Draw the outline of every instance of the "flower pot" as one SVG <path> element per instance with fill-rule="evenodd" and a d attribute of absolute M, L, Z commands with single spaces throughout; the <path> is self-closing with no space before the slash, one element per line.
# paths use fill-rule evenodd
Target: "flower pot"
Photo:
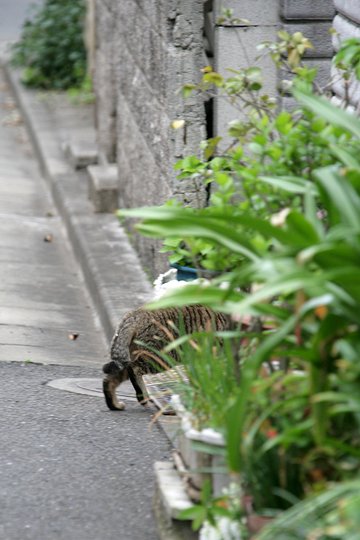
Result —
<path fill-rule="evenodd" d="M 211 480 L 210 468 L 211 466 L 211 456 L 204 452 L 195 449 L 193 445 L 193 439 L 190 438 L 187 433 L 182 431 L 179 435 L 177 444 L 177 448 L 183 464 L 185 468 L 191 490 L 192 491 L 187 493 L 194 499 L 194 492 L 196 497 L 196 493 L 197 491 L 199 496 L 201 489 L 205 481 Z"/>
<path fill-rule="evenodd" d="M 176 269 L 177 273 L 176 277 L 178 281 L 191 281 L 198 278 L 198 273 L 196 269 L 192 267 L 179 265 L 180 264 L 171 264 L 171 267 Z"/>
<path fill-rule="evenodd" d="M 220 275 L 222 273 L 215 271 L 209 270 L 196 268 L 188 266 L 180 265 L 176 263 L 169 265 L 173 268 L 177 270 L 177 281 L 189 281 L 194 280 L 199 278 L 210 279 Z"/>
<path fill-rule="evenodd" d="M 251 535 L 251 539 L 255 535 L 259 533 L 263 528 L 274 520 L 274 518 L 269 516 L 265 516 L 255 513 L 253 507 L 253 500 L 252 496 L 248 495 L 244 495 L 242 499 L 242 503 L 246 513 L 246 523 L 248 530 Z"/>

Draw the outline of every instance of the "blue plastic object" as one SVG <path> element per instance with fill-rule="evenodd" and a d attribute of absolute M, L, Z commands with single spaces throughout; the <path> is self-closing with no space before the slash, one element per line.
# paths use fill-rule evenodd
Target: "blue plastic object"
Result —
<path fill-rule="evenodd" d="M 196 279 L 198 276 L 197 271 L 195 268 L 186 266 L 179 265 L 174 263 L 175 264 L 171 264 L 171 267 L 176 269 L 177 271 L 177 280 L 180 281 L 190 281 Z"/>

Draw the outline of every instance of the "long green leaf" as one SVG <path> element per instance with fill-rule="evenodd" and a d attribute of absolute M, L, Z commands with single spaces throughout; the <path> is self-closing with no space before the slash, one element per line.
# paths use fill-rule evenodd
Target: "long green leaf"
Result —
<path fill-rule="evenodd" d="M 339 392 L 328 391 L 317 394 L 313 397 L 313 402 L 318 402 L 322 401 L 338 403 L 342 402 L 343 403 L 348 403 L 356 405 L 360 409 L 360 398 L 352 395 Z"/>
<path fill-rule="evenodd" d="M 146 207 L 135 209 L 118 211 L 118 216 L 138 217 L 143 220 L 136 228 L 145 235 L 160 238 L 172 236 L 186 238 L 197 236 L 207 238 L 227 247 L 236 253 L 240 253 L 252 260 L 258 260 L 256 251 L 245 233 L 237 231 L 234 226 L 238 225 L 259 233 L 267 239 L 275 239 L 284 245 L 294 246 L 297 238 L 302 246 L 304 239 L 300 236 L 294 237 L 293 231 L 287 231 L 281 228 L 273 226 L 269 221 L 255 217 L 249 213 L 244 212 L 240 214 L 232 208 L 222 209 L 211 208 L 211 216 L 205 213 L 207 209 L 195 213 L 194 209 L 185 208 L 181 209 L 169 207 Z"/>
<path fill-rule="evenodd" d="M 325 227 L 321 220 L 319 219 L 318 214 L 318 192 L 316 197 L 309 187 L 304 194 L 304 213 L 307 220 L 312 225 L 314 229 L 317 233 L 318 237 L 323 240 L 325 235 Z"/>
<path fill-rule="evenodd" d="M 268 440 L 264 443 L 260 450 L 260 455 L 267 452 L 273 448 L 282 444 L 285 446 L 289 443 L 299 439 L 303 433 L 309 433 L 309 432 L 313 426 L 313 418 L 308 418 L 300 422 L 297 422 L 296 425 L 289 427 L 280 434 L 275 437 Z"/>
<path fill-rule="evenodd" d="M 246 236 L 237 232 L 234 228 L 210 219 L 197 219 L 197 217 L 186 216 L 185 218 L 168 219 L 163 224 L 155 219 L 151 220 L 146 220 L 137 226 L 138 230 L 145 235 L 160 238 L 171 236 L 178 236 L 183 238 L 200 237 L 209 239 L 220 245 L 224 246 L 235 253 L 243 255 L 249 259 L 255 261 L 260 260 L 253 246 L 246 240 Z"/>
<path fill-rule="evenodd" d="M 360 485 L 360 478 L 354 480 L 337 484 L 329 487 L 329 489 L 315 496 L 310 497 L 295 505 L 287 511 L 281 513 L 277 519 L 263 529 L 257 536 L 257 540 L 289 540 L 292 538 L 302 540 L 310 537 L 310 533 L 323 525 L 322 519 L 331 512 L 337 510 L 340 522 L 343 518 L 342 514 L 345 500 L 351 497 L 359 497 Z"/>
<path fill-rule="evenodd" d="M 179 307 L 187 305 L 202 304 L 229 312 L 231 307 L 235 303 L 239 302 L 244 298 L 244 294 L 234 291 L 229 292 L 213 286 L 202 286 L 190 284 L 174 290 L 156 300 L 155 300 L 146 305 L 150 309 L 157 309 L 170 307 L 175 305 Z"/>
<path fill-rule="evenodd" d="M 328 167 L 319 169 L 314 173 L 323 189 L 327 193 L 332 205 L 336 208 L 341 217 L 343 223 L 351 227 L 358 232 L 360 231 L 360 197 L 345 177 L 340 176 L 334 167 Z"/>
<path fill-rule="evenodd" d="M 318 243 L 319 237 L 317 230 L 307 218 L 299 212 L 295 211 L 291 211 L 287 217 L 286 222 L 287 230 L 289 234 L 294 240 L 297 244 L 303 247 Z"/>
<path fill-rule="evenodd" d="M 347 151 L 342 147 L 338 145 L 330 145 L 330 148 L 333 153 L 345 166 L 350 168 L 359 169 L 360 165 L 360 163 L 359 158 L 355 158 L 351 153 Z"/>
<path fill-rule="evenodd" d="M 273 238 L 286 245 L 291 244 L 293 241 L 291 234 L 284 230 L 271 224 L 270 221 L 255 217 L 248 213 L 244 212 L 240 215 L 229 215 L 229 212 L 220 211 L 214 215 L 214 218 L 221 221 L 230 222 L 235 225 L 236 224 L 240 225 L 248 229 L 258 232 L 266 238 L 271 239 Z"/>
<path fill-rule="evenodd" d="M 340 109 L 331 103 L 325 98 L 305 93 L 295 88 L 293 92 L 295 98 L 306 107 L 313 111 L 316 114 L 322 117 L 329 122 L 342 127 L 360 139 L 360 123 L 357 117 Z"/>
<path fill-rule="evenodd" d="M 305 290 L 308 288 L 314 289 L 317 285 L 320 289 L 323 284 L 324 279 L 320 276 L 300 271 L 290 273 L 287 275 L 280 275 L 264 284 L 265 285 L 239 302 L 232 302 L 234 313 L 241 314 L 246 314 L 250 308 L 255 306 L 257 303 L 267 301 L 273 297 L 282 294 L 287 295 L 295 292 L 299 290 Z"/>
<path fill-rule="evenodd" d="M 316 185 L 309 181 L 299 177 L 286 176 L 280 177 L 276 177 L 260 176 L 259 179 L 264 182 L 278 188 L 291 193 L 300 194 L 304 194 L 309 190 L 314 196 L 318 195 L 318 191 Z"/>

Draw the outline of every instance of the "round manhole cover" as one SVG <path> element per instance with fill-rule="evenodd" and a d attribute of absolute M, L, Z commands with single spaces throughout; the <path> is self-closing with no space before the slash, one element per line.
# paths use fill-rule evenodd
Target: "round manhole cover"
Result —
<path fill-rule="evenodd" d="M 46 384 L 53 388 L 70 392 L 104 398 L 103 397 L 102 382 L 102 378 L 64 378 L 50 381 Z M 133 388 L 130 381 L 126 381 L 118 388 L 117 395 L 120 400 L 136 401 Z"/>

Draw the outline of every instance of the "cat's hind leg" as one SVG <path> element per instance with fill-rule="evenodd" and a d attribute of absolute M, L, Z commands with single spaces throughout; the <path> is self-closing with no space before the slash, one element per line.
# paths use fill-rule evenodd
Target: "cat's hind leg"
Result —
<path fill-rule="evenodd" d="M 115 363 L 116 362 L 111 361 L 103 366 L 103 371 L 105 374 L 103 381 L 103 391 L 105 399 L 107 405 L 110 410 L 125 410 L 125 402 L 119 401 L 116 395 L 116 389 L 123 381 L 128 379 L 127 370 L 119 368 Z"/>

